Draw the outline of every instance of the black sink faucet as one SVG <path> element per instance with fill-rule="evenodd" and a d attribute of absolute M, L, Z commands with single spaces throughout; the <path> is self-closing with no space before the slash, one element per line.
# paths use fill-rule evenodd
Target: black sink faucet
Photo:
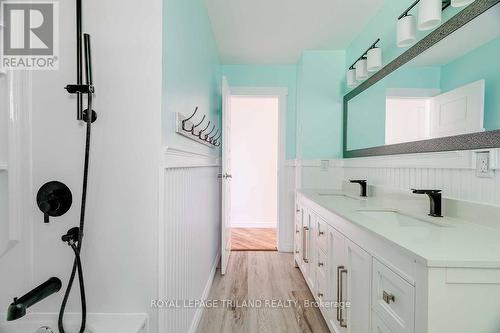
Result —
<path fill-rule="evenodd" d="M 429 216 L 436 217 L 443 217 L 442 214 L 442 197 L 441 190 L 428 190 L 416 189 L 412 189 L 413 194 L 426 194 L 429 196 L 430 202 L 430 211 Z"/>
<path fill-rule="evenodd" d="M 360 196 L 363 197 L 367 197 L 367 180 L 350 180 L 350 183 L 355 183 L 359 184 L 361 188 L 360 192 Z"/>

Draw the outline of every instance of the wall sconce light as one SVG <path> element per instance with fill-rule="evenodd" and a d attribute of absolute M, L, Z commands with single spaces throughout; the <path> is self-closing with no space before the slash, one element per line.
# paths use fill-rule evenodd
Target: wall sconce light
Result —
<path fill-rule="evenodd" d="M 367 60 L 366 58 L 362 58 L 357 61 L 355 66 L 356 74 L 356 79 L 359 81 L 365 80 L 368 76 L 367 64 Z"/>
<path fill-rule="evenodd" d="M 442 0 L 420 0 L 419 8 L 418 21 L 418 28 L 423 31 L 430 30 L 436 27 L 441 24 L 442 18 L 442 4 L 443 6 Z"/>
<path fill-rule="evenodd" d="M 356 75 L 356 71 L 354 68 L 350 68 L 347 72 L 347 85 L 349 88 L 353 88 L 353 87 L 357 86 Z"/>
<path fill-rule="evenodd" d="M 356 82 L 368 78 L 368 71 L 372 72 L 377 70 L 382 67 L 382 50 L 377 47 L 377 43 L 381 40 L 378 38 L 354 63 L 350 66 L 347 72 L 347 83 L 348 87 L 352 88 L 356 86 L 358 82 Z"/>
<path fill-rule="evenodd" d="M 474 2 L 476 0 L 451 0 L 451 6 L 454 7 L 461 7 L 466 6 Z"/>
<path fill-rule="evenodd" d="M 456 2 L 457 6 L 461 3 L 468 4 L 476 0 L 416 0 L 398 17 L 397 32 L 397 47 L 407 47 L 413 44 L 416 40 L 416 27 L 415 17 L 408 13 L 419 3 L 418 26 L 419 30 L 429 30 L 438 26 L 442 20 L 442 11 L 449 7 L 452 3 Z"/>
<path fill-rule="evenodd" d="M 415 43 L 416 39 L 416 20 L 414 16 L 410 15 L 406 15 L 399 18 L 397 26 L 397 46 L 401 48 L 410 46 Z"/>
<path fill-rule="evenodd" d="M 381 48 L 375 47 L 374 47 L 367 52 L 367 70 L 370 72 L 375 72 L 379 70 L 382 66 L 382 52 Z"/>

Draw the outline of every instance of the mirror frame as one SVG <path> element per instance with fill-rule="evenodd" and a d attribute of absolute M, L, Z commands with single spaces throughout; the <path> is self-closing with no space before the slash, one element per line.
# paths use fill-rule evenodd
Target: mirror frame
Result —
<path fill-rule="evenodd" d="M 373 156 L 450 151 L 462 150 L 485 149 L 496 148 L 500 147 L 500 130 L 489 131 L 410 142 L 353 150 L 347 150 L 347 132 L 348 110 L 348 102 L 425 51 L 488 10 L 500 2 L 500 0 L 477 0 L 458 13 L 429 34 L 354 89 L 344 96 L 343 105 L 343 158 L 352 158 Z"/>

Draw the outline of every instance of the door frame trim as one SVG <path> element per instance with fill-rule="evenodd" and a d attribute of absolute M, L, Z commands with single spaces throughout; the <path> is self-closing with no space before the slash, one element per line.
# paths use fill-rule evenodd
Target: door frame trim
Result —
<path fill-rule="evenodd" d="M 231 97 L 278 97 L 279 109 L 279 116 L 278 125 L 279 129 L 278 138 L 278 184 L 277 203 L 278 207 L 277 216 L 277 247 L 279 252 L 290 252 L 289 244 L 286 244 L 287 237 L 280 234 L 288 229 L 285 227 L 286 219 L 286 200 L 286 183 L 285 179 L 286 153 L 286 125 L 287 121 L 286 116 L 287 111 L 288 91 L 288 87 L 237 87 L 231 86 Z"/>

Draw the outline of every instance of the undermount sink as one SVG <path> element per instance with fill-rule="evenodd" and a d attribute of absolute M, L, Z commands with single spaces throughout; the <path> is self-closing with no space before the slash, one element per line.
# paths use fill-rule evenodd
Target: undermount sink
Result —
<path fill-rule="evenodd" d="M 350 200 L 354 200 L 359 201 L 364 200 L 363 198 L 351 196 L 346 194 L 332 193 L 318 193 L 319 196 L 324 197 L 333 197 L 345 199 Z"/>
<path fill-rule="evenodd" d="M 372 210 L 357 210 L 357 212 L 374 219 L 388 224 L 396 224 L 400 226 L 415 227 L 425 223 L 433 225 L 433 226 L 442 228 L 445 227 L 452 227 L 452 225 L 446 222 L 442 221 L 442 218 L 435 218 L 431 217 L 427 218 L 412 216 L 408 214 L 395 210 L 385 209 L 387 210 L 378 210 L 374 209 Z"/>

